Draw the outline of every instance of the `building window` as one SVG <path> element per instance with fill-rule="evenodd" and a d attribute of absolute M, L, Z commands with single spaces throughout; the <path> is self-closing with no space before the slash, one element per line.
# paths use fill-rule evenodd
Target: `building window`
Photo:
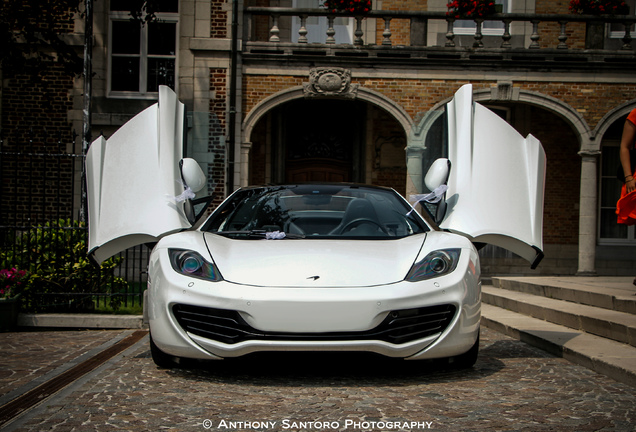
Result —
<path fill-rule="evenodd" d="M 130 13 L 126 8 L 129 2 L 118 0 L 111 0 L 110 6 L 109 57 L 109 96 L 114 97 L 156 97 L 159 85 L 166 85 L 175 90 L 175 75 L 177 58 L 178 28 L 178 0 L 162 0 L 158 2 L 157 20 L 141 25 L 137 22 L 131 20 Z"/>
<path fill-rule="evenodd" d="M 616 208 L 616 204 L 620 196 L 620 190 L 621 186 L 616 177 L 616 171 L 620 161 L 618 141 L 603 142 L 601 155 L 600 186 L 599 200 L 600 204 L 599 215 L 599 227 L 598 231 L 600 244 L 624 244 L 632 242 L 636 239 L 636 226 L 628 226 L 617 223 Z"/>
<path fill-rule="evenodd" d="M 618 23 L 611 23 L 609 26 L 609 38 L 623 38 L 625 35 L 625 25 Z M 625 1 L 629 7 L 630 11 L 630 15 L 636 15 L 636 0 L 625 0 Z M 635 25 L 631 25 L 630 32 L 631 37 L 636 37 Z"/>
<path fill-rule="evenodd" d="M 475 35 L 476 27 L 474 20 L 457 20 L 454 24 L 454 33 L 458 35 Z M 503 35 L 504 29 L 504 23 L 500 21 L 495 21 L 487 20 L 482 23 L 482 35 L 490 35 L 499 36 Z M 508 13 L 510 10 L 510 0 L 495 0 L 498 13 Z"/>

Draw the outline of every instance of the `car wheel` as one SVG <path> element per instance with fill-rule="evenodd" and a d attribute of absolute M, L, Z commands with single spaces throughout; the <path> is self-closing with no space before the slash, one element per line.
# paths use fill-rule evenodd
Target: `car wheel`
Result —
<path fill-rule="evenodd" d="M 165 353 L 158 348 L 154 342 L 150 333 L 150 348 L 151 356 L 154 362 L 158 367 L 162 368 L 171 369 L 177 367 L 178 365 L 176 358 Z"/>
<path fill-rule="evenodd" d="M 478 357 L 479 347 L 479 334 L 474 344 L 466 353 L 453 357 L 449 359 L 450 364 L 453 368 L 460 369 L 467 369 L 473 367 Z"/>

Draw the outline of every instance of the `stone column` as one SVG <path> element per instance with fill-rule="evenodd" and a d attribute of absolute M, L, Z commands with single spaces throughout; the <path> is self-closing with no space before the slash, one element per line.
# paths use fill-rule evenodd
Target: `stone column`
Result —
<path fill-rule="evenodd" d="M 249 157 L 252 145 L 252 142 L 243 142 L 240 147 L 240 187 L 245 187 L 249 185 Z"/>
<path fill-rule="evenodd" d="M 577 275 L 596 275 L 595 264 L 597 217 L 597 192 L 598 188 L 597 179 L 597 171 L 598 157 L 601 152 L 594 150 L 580 151 L 579 154 L 582 158 L 581 172 L 580 191 L 579 235 L 578 254 L 578 268 Z"/>
<path fill-rule="evenodd" d="M 422 193 L 423 178 L 425 174 L 422 171 L 422 161 L 425 148 L 417 146 L 406 146 L 406 154 L 407 162 L 406 160 L 407 172 L 406 197 L 408 200 L 409 195 Z"/>

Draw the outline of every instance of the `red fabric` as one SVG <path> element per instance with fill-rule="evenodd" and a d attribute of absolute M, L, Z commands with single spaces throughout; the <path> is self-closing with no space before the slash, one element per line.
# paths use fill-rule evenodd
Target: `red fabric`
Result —
<path fill-rule="evenodd" d="M 636 125 L 636 109 L 635 109 L 631 111 L 627 118 L 627 120 L 631 122 L 632 124 Z"/>
<path fill-rule="evenodd" d="M 621 197 L 617 203 L 617 208 L 616 212 L 618 216 L 617 221 L 618 224 L 631 225 L 636 225 L 636 190 L 628 194 L 625 193 L 625 185 L 623 185 L 621 191 Z"/>
<path fill-rule="evenodd" d="M 627 225 L 636 225 L 636 190 L 626 195 L 626 186 L 623 184 L 621 191 L 621 198 L 618 200 L 616 212 L 617 216 L 617 223 Z M 630 113 L 626 119 L 636 126 L 636 108 L 630 112 Z M 632 175 L 636 176 L 636 172 L 635 171 Z"/>

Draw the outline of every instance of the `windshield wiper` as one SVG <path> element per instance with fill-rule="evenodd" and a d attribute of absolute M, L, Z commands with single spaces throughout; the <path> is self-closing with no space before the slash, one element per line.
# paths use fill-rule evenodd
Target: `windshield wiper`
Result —
<path fill-rule="evenodd" d="M 218 231 L 214 233 L 221 235 L 234 236 L 232 235 L 241 236 L 245 236 L 249 238 L 264 238 L 274 240 L 289 238 L 290 239 L 294 239 L 305 238 L 305 236 L 301 234 L 286 233 L 278 231 L 271 232 L 263 230 L 238 230 L 234 231 Z"/>

